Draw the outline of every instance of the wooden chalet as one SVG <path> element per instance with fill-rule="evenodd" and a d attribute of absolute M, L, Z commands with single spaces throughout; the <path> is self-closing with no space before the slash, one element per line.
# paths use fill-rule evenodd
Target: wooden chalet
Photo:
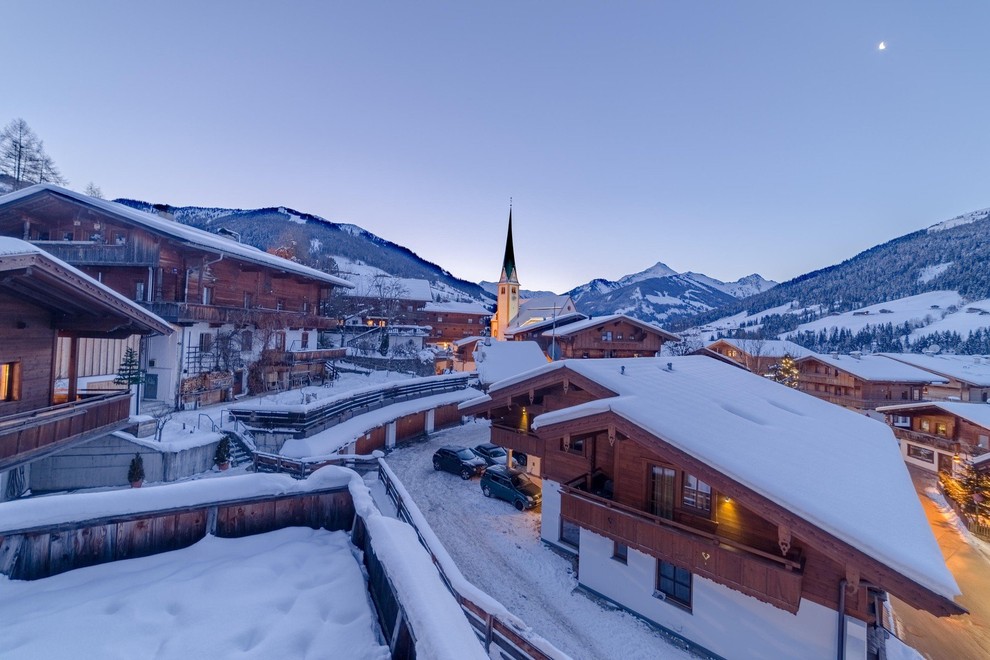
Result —
<path fill-rule="evenodd" d="M 788 340 L 744 339 L 722 338 L 708 344 L 706 348 L 743 366 L 751 372 L 761 375 L 767 374 L 771 366 L 780 363 L 786 356 L 795 360 L 815 353 Z"/>
<path fill-rule="evenodd" d="M 967 403 L 952 401 L 933 401 L 885 406 L 878 408 L 900 442 L 906 463 L 928 470 L 954 474 L 956 466 L 990 452 L 990 406 L 978 403 Z"/>
<path fill-rule="evenodd" d="M 69 377 L 66 393 L 57 392 L 54 369 L 56 346 L 60 338 L 68 343 L 72 370 L 78 362 L 78 344 L 84 338 L 124 338 L 134 335 L 170 334 L 173 329 L 161 319 L 125 299 L 83 273 L 30 244 L 16 239 L 0 237 L 0 343 L 0 500 L 19 496 L 28 484 L 24 468 L 31 462 L 71 446 L 124 427 L 129 419 L 131 394 L 123 385 L 117 391 L 88 392 L 77 389 L 75 378 Z"/>
<path fill-rule="evenodd" d="M 543 333 L 556 328 L 560 328 L 572 323 L 585 320 L 587 316 L 578 312 L 573 312 L 547 319 L 533 320 L 523 326 L 511 326 L 505 330 L 503 339 L 517 341 L 542 341 Z"/>
<path fill-rule="evenodd" d="M 940 617 L 965 612 L 952 601 L 959 591 L 944 562 L 888 429 L 864 417 L 827 404 L 733 366 L 700 356 L 651 359 L 566 360 L 499 382 L 485 396 L 460 405 L 462 412 L 491 418 L 491 441 L 527 455 L 544 479 L 541 534 L 545 542 L 580 557 L 580 587 L 612 601 L 712 654 L 737 658 L 744 647 L 752 657 L 824 657 L 874 658 L 885 641 L 878 623 L 885 591 Z"/>
<path fill-rule="evenodd" d="M 589 318 L 544 331 L 538 340 L 545 351 L 560 359 L 585 358 L 631 358 L 656 356 L 664 343 L 681 341 L 679 337 L 656 326 L 623 314 L 614 314 L 609 316 Z"/>
<path fill-rule="evenodd" d="M 206 403 L 235 395 L 249 387 L 249 369 L 260 364 L 250 381 L 253 389 L 290 386 L 292 379 L 322 372 L 325 359 L 318 351 L 318 331 L 334 327 L 337 320 L 323 314 L 333 288 L 352 286 L 346 280 L 312 269 L 224 237 L 183 225 L 170 218 L 147 213 L 48 184 L 33 186 L 0 198 L 0 235 L 24 239 L 77 268 L 168 321 L 178 330 L 173 336 L 150 341 L 141 353 L 148 380 L 144 392 L 145 398 L 181 403 Z"/>
<path fill-rule="evenodd" d="M 884 353 L 883 356 L 924 370 L 946 379 L 947 383 L 933 383 L 928 386 L 928 399 L 935 401 L 987 402 L 990 397 L 990 358 L 970 355 L 934 355 L 903 353 Z"/>
<path fill-rule="evenodd" d="M 899 401 L 920 401 L 929 399 L 928 388 L 934 384 L 948 383 L 947 379 L 909 365 L 903 364 L 879 355 L 825 355 L 813 354 L 796 360 L 800 371 L 798 386 L 800 391 L 835 404 L 859 410 L 870 410 Z"/>
<path fill-rule="evenodd" d="M 433 344 L 445 349 L 452 349 L 456 341 L 481 334 L 488 331 L 492 314 L 488 309 L 477 303 L 451 302 L 427 302 L 418 308 L 412 315 L 413 322 L 431 328 L 428 343 Z"/>

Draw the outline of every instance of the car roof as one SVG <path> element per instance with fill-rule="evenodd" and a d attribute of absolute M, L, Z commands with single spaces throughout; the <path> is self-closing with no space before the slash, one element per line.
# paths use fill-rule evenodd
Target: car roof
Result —
<path fill-rule="evenodd" d="M 500 448 L 499 446 L 493 443 L 489 442 L 487 443 L 483 443 L 476 445 L 476 448 L 483 448 L 487 449 Z"/>
<path fill-rule="evenodd" d="M 458 445 L 444 445 L 439 448 L 443 450 L 448 450 L 456 452 L 465 449 L 465 447 Z"/>
<path fill-rule="evenodd" d="M 489 467 L 486 471 L 486 474 L 489 473 L 506 474 L 510 476 L 515 475 L 524 474 L 523 470 L 514 469 L 508 470 L 505 465 L 498 464 Z"/>

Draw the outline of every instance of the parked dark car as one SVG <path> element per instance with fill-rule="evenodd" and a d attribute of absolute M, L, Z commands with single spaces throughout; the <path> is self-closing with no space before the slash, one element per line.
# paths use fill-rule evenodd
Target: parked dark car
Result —
<path fill-rule="evenodd" d="M 508 469 L 502 465 L 495 465 L 488 468 L 482 476 L 480 484 L 483 494 L 487 497 L 496 497 L 512 503 L 515 508 L 520 511 L 537 506 L 542 502 L 541 488 L 532 481 L 524 472 L 514 469 Z"/>
<path fill-rule="evenodd" d="M 432 461 L 435 470 L 442 470 L 459 475 L 466 480 L 477 474 L 482 474 L 487 466 L 486 462 L 470 449 L 460 446 L 448 445 L 442 447 L 435 452 Z"/>
<path fill-rule="evenodd" d="M 488 466 L 497 465 L 506 465 L 507 451 L 503 448 L 493 443 L 484 443 L 476 446 L 473 451 L 481 458 L 485 461 Z M 514 465 L 517 461 L 517 454 L 513 451 L 513 459 Z"/>

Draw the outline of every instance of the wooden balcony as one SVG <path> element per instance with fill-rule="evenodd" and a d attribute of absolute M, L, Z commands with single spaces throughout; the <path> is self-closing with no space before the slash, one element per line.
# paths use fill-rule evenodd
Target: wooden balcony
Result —
<path fill-rule="evenodd" d="M 123 428 L 127 424 L 130 408 L 130 393 L 126 391 L 115 391 L 108 394 L 0 418 L 0 470 L 5 470 L 44 456 L 74 443 L 84 441 Z"/>
<path fill-rule="evenodd" d="M 157 266 L 159 262 L 159 252 L 157 246 L 132 244 L 110 245 L 86 241 L 33 241 L 31 242 L 56 257 L 73 265 L 112 266 Z"/>
<path fill-rule="evenodd" d="M 898 427 L 892 427 L 895 437 L 917 443 L 937 448 L 947 452 L 959 452 L 962 444 L 949 438 L 932 434 L 919 432 Z M 963 446 L 964 450 L 968 446 Z M 976 448 L 978 452 L 980 448 Z"/>
<path fill-rule="evenodd" d="M 655 516 L 617 503 L 564 484 L 561 489 L 561 515 L 584 528 L 622 543 L 652 556 L 670 561 L 704 577 L 792 613 L 797 612 L 801 598 L 803 575 L 800 556 L 793 550 L 785 557 L 752 547 L 705 529 Z"/>
<path fill-rule="evenodd" d="M 337 320 L 315 314 L 274 309 L 229 307 L 191 303 L 171 302 L 138 302 L 144 307 L 167 321 L 174 323 L 184 323 L 203 322 L 240 325 L 247 324 L 256 324 L 257 319 L 276 317 L 283 328 L 306 328 L 329 329 L 337 326 Z"/>
<path fill-rule="evenodd" d="M 493 423 L 491 427 L 491 442 L 507 449 L 524 453 L 530 456 L 543 457 L 544 453 L 544 443 L 535 434 L 517 429 L 500 425 Z"/>

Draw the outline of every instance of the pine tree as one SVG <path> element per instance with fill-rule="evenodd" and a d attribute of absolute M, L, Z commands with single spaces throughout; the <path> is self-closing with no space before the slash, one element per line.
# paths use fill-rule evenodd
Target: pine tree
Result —
<path fill-rule="evenodd" d="M 144 383 L 144 373 L 140 368 L 137 352 L 133 348 L 128 347 L 125 352 L 114 381 L 115 384 L 124 384 L 129 386 Z"/>
<path fill-rule="evenodd" d="M 780 362 L 770 365 L 768 369 L 767 377 L 777 382 L 793 388 L 798 388 L 799 370 L 793 358 L 789 355 L 785 355 Z"/>

